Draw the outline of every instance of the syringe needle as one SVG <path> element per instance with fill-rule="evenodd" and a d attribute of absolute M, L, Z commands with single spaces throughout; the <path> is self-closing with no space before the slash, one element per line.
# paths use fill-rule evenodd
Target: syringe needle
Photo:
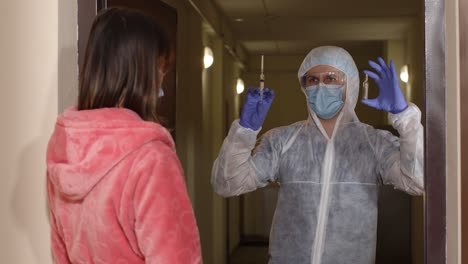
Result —
<path fill-rule="evenodd" d="M 263 99 L 264 80 L 264 55 L 261 55 L 261 65 L 260 82 L 260 91 L 261 99 Z"/>

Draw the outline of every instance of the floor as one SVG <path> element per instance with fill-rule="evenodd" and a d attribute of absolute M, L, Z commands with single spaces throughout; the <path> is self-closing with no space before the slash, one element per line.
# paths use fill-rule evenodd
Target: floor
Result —
<path fill-rule="evenodd" d="M 229 264 L 267 264 L 268 262 L 268 247 L 266 246 L 241 246 L 234 251 L 231 257 L 230 262 Z"/>

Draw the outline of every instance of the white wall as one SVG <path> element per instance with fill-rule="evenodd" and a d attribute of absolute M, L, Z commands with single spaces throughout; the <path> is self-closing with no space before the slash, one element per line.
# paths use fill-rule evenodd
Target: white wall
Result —
<path fill-rule="evenodd" d="M 24 1 L 3 1 L 0 10 L 0 34 L 3 38 L 0 42 L 0 78 L 2 94 L 0 101 L 2 128 L 0 132 L 0 166 L 2 173 L 2 184 L 0 184 L 0 210 L 3 214 L 0 219 L 0 259 L 2 263 L 51 263 L 48 216 L 46 204 L 45 169 L 45 151 L 59 108 L 66 107 L 58 102 L 58 94 L 69 94 L 76 89 L 76 70 L 77 66 L 76 51 L 76 16 L 77 12 L 76 1 L 45 0 L 41 1 L 26 0 Z"/>

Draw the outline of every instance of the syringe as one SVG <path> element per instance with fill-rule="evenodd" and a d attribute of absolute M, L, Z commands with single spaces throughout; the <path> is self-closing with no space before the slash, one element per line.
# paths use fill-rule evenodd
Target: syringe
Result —
<path fill-rule="evenodd" d="M 263 99 L 264 79 L 265 81 L 264 76 L 264 55 L 261 55 L 261 65 L 260 82 L 260 91 L 261 99 Z"/>

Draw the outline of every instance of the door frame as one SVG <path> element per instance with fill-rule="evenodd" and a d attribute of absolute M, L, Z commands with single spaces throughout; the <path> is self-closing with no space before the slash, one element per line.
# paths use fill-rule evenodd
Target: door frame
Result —
<path fill-rule="evenodd" d="M 459 57 L 460 61 L 460 121 L 461 159 L 461 224 L 462 222 L 461 231 L 461 263 L 468 263 L 468 183 L 468 139 L 462 135 L 468 135 L 468 106 L 464 103 L 468 97 L 468 79 L 464 78 L 463 74 L 468 72 L 468 16 L 466 15 L 468 11 L 468 0 L 459 0 L 459 41 L 460 53 Z M 466 226 L 462 226 L 464 222 Z"/>
<path fill-rule="evenodd" d="M 425 135 L 425 191 L 424 242 L 424 255 L 426 264 L 436 264 L 445 263 L 446 259 L 446 140 L 446 133 L 445 78 L 445 0 L 425 0 L 425 60 L 424 64 L 425 110 L 425 117 L 424 121 Z"/>
<path fill-rule="evenodd" d="M 426 190 L 425 194 L 424 241 L 425 264 L 434 264 L 445 263 L 446 257 L 446 172 L 446 152 L 445 87 L 445 12 L 444 8 L 445 0 L 425 0 L 425 27 L 425 59 L 424 63 L 425 109 L 424 117 L 425 139 L 425 182 Z M 78 29 L 79 33 L 78 42 L 79 65 L 81 65 L 92 20 L 99 10 L 106 6 L 106 0 L 79 0 L 78 5 Z M 467 37 L 466 28 L 460 23 L 461 45 L 461 59 L 461 72 L 468 70 L 468 61 L 467 54 L 463 48 Z M 461 80 L 461 86 L 462 98 L 468 98 L 468 82 Z M 467 108 L 462 105 L 462 117 L 468 117 Z M 468 7 L 460 3 L 460 14 L 464 11 L 468 12 Z M 468 241 L 468 230 L 463 232 L 463 241 Z M 462 122 L 462 131 L 468 131 L 468 124 Z M 463 210 L 464 219 L 468 218 L 467 210 Z M 468 146 L 467 142 L 462 138 L 462 146 Z M 462 160 L 467 158 L 462 152 Z M 464 185 L 468 185 L 468 181 L 464 180 Z M 467 169 L 462 166 L 462 173 Z M 468 205 L 463 203 L 465 209 Z M 460 21 L 464 18 L 460 15 Z M 467 2 L 460 0 L 461 3 Z"/>

